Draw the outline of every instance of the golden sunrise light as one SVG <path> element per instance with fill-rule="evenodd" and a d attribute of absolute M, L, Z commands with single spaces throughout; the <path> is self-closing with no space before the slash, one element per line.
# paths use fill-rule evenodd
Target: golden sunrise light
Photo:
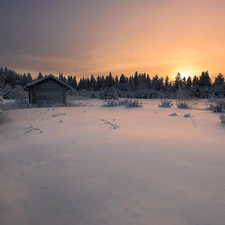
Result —
<path fill-rule="evenodd" d="M 191 69 L 187 69 L 185 70 L 181 69 L 183 67 L 180 67 L 180 69 L 177 69 L 178 70 L 172 72 L 173 75 L 169 78 L 173 79 L 175 78 L 178 72 L 179 72 L 182 78 L 185 77 L 186 79 L 190 76 L 192 79 L 196 74 L 193 72 L 196 70 Z M 200 72 L 199 73 L 200 75 Z"/>
<path fill-rule="evenodd" d="M 225 28 L 224 15 L 225 1 L 201 0 L 196 1 L 164 0 L 155 1 L 151 0 L 137 0 L 111 1 L 107 0 L 85 1 L 56 1 L 53 6 L 50 0 L 44 1 L 34 1 L 28 5 L 24 0 L 14 4 L 12 9 L 10 4 L 6 2 L 2 5 L 3 16 L 7 17 L 7 12 L 10 12 L 10 19 L 6 20 L 5 25 L 0 24 L 1 31 L 5 34 L 0 36 L 0 56 L 1 66 L 6 66 L 21 73 L 31 72 L 34 77 L 40 71 L 46 74 L 52 73 L 57 75 L 61 73 L 78 77 L 87 77 L 101 75 L 106 75 L 111 71 L 114 76 L 124 74 L 128 76 L 133 75 L 135 71 L 153 76 L 157 74 L 162 77 L 169 76 L 172 80 L 179 71 L 185 77 L 197 75 L 207 70 L 212 77 L 225 72 Z"/>

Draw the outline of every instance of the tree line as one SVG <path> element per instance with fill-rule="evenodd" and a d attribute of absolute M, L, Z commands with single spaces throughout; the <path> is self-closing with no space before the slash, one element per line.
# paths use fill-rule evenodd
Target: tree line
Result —
<path fill-rule="evenodd" d="M 126 96 L 129 97 L 151 98 L 168 97 L 177 97 L 177 95 L 184 95 L 184 97 L 209 98 L 210 97 L 225 97 L 225 83 L 223 74 L 219 73 L 213 80 L 211 79 L 208 71 L 203 71 L 200 76 L 188 77 L 182 77 L 180 73 L 178 72 L 174 80 L 170 80 L 168 76 L 164 78 L 157 75 L 150 77 L 149 74 L 143 73 L 139 73 L 136 71 L 133 75 L 128 77 L 123 74 L 114 77 L 110 71 L 108 76 L 99 75 L 95 78 L 92 74 L 90 78 L 81 78 L 78 82 L 75 76 L 64 76 L 61 72 L 58 77 L 58 78 L 72 87 L 74 90 L 79 91 L 85 90 L 90 91 L 99 91 L 111 88 L 114 88 L 119 91 L 133 94 Z M 0 88 L 5 85 L 9 85 L 13 88 L 19 86 L 23 87 L 27 84 L 33 80 L 33 79 L 30 73 L 19 74 L 14 71 L 7 68 L 8 67 L 2 68 L 1 66 L 0 71 Z M 45 77 L 40 71 L 38 75 L 35 79 L 39 79 Z"/>

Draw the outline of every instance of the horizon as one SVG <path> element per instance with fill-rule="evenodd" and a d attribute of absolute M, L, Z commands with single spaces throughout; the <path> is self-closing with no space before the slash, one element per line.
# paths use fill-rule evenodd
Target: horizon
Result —
<path fill-rule="evenodd" d="M 33 80 L 37 79 L 40 72 L 44 76 L 52 75 L 58 78 L 59 78 L 60 74 L 64 75 L 68 80 L 68 76 L 77 77 L 75 78 L 79 80 L 85 78 L 85 79 L 89 78 L 93 75 L 95 79 L 99 76 L 102 77 L 100 76 L 107 77 L 111 72 L 112 77 L 115 79 L 116 77 L 116 75 L 119 79 L 121 75 L 123 75 L 128 78 L 130 77 L 134 77 L 135 73 L 137 72 L 138 74 L 139 75 L 146 74 L 146 76 L 149 75 L 149 76 L 151 79 L 157 75 L 159 78 L 163 78 L 165 80 L 166 76 L 170 78 L 168 79 L 173 82 L 175 81 L 175 77 L 180 73 L 182 79 L 185 78 L 187 79 L 190 76 L 192 80 L 195 76 L 199 78 L 201 76 L 202 72 L 208 72 L 209 76 L 210 77 L 212 82 L 214 82 L 214 79 L 220 74 L 224 75 L 221 73 L 219 73 L 214 75 L 210 74 L 208 70 L 203 70 L 199 73 L 194 75 L 186 74 L 186 75 L 179 72 L 178 72 L 173 76 L 168 76 L 169 75 L 163 76 L 162 76 L 157 73 L 154 75 L 149 74 L 150 73 L 136 71 L 133 74 L 129 75 L 122 73 L 119 76 L 118 74 L 114 75 L 110 70 L 107 74 L 92 74 L 88 76 L 79 77 L 70 74 L 66 75 L 62 73 L 55 74 L 51 73 L 47 74 L 41 72 L 43 71 L 40 71 L 35 75 L 28 71 L 29 72 L 19 72 L 11 68 L 9 68 L 6 66 L 2 67 L 1 65 L 0 68 L 6 68 L 15 72 L 19 75 L 27 74 L 30 73 Z"/>
<path fill-rule="evenodd" d="M 182 77 L 199 76 L 202 71 L 209 71 L 209 75 L 213 78 L 220 73 L 225 74 L 225 22 L 223 18 L 223 10 L 225 6 L 225 2 L 221 0 L 214 1 L 210 0 L 188 1 L 173 0 L 169 2 L 165 0 L 153 1 L 117 0 L 113 1 L 105 0 L 98 0 L 94 2 L 89 0 L 62 1 L 42 0 L 38 1 L 30 0 L 22 0 L 16 3 L 10 0 L 1 3 L 2 12 L 1 17 L 8 20 L 0 20 L 0 28 L 3 34 L 0 38 L 0 63 L 21 74 L 30 72 L 34 79 L 40 71 L 44 75 L 53 73 L 56 77 L 61 72 L 65 76 L 72 75 L 78 78 L 102 75 L 107 76 L 111 70 L 113 77 L 123 75 L 130 77 L 136 72 L 149 74 L 151 78 L 156 75 L 163 77 L 169 76 L 172 81 L 179 71 Z"/>

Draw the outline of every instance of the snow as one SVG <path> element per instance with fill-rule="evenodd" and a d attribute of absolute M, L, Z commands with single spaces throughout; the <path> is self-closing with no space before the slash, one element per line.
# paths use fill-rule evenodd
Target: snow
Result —
<path fill-rule="evenodd" d="M 194 109 L 159 108 L 157 100 L 143 100 L 143 108 L 132 108 L 118 107 L 112 108 L 100 107 L 100 100 L 83 100 L 82 105 L 87 107 L 22 109 L 5 112 L 8 120 L 0 125 L 0 225 L 41 225 L 65 224 L 92 225 L 113 225 L 117 224 L 142 225 L 204 225 L 208 224 L 225 225 L 225 141 L 224 137 L 225 128 L 219 119 L 219 115 L 204 110 L 206 102 L 195 102 Z M 119 127 L 114 128 L 103 119 Z M 176 113 L 178 116 L 169 116 Z"/>

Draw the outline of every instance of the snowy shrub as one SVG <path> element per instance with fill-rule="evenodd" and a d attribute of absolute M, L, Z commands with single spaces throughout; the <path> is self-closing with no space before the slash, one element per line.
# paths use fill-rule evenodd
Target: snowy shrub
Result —
<path fill-rule="evenodd" d="M 82 107 L 86 105 L 82 105 L 79 101 L 79 103 L 71 101 L 67 101 L 65 105 L 67 106 L 65 107 Z"/>
<path fill-rule="evenodd" d="M 171 108 L 169 107 L 173 106 L 172 101 L 170 100 L 164 99 L 166 100 L 161 100 L 160 105 L 159 103 L 158 107 Z"/>
<path fill-rule="evenodd" d="M 91 92 L 85 89 L 82 90 L 77 91 L 79 92 L 75 92 L 77 96 L 88 97 L 89 97 L 90 93 Z"/>
<path fill-rule="evenodd" d="M 46 108 L 51 107 L 49 108 L 56 107 L 63 107 L 67 106 L 67 104 L 67 103 L 65 104 L 61 102 L 50 101 L 46 101 L 44 102 L 37 103 L 33 104 L 30 104 L 29 107 L 34 108 Z M 69 108 L 71 106 L 69 105 L 68 105 Z"/>
<path fill-rule="evenodd" d="M 208 108 L 206 109 L 210 110 L 214 112 L 225 112 L 225 99 L 220 99 L 215 102 L 210 104 Z"/>
<path fill-rule="evenodd" d="M 112 87 L 108 88 L 106 88 L 101 90 L 100 93 L 100 99 L 118 99 L 119 95 L 118 94 L 118 90 L 116 88 Z"/>
<path fill-rule="evenodd" d="M 186 109 L 190 109 L 191 108 L 190 104 L 186 101 L 178 101 L 176 102 L 177 108 Z"/>
<path fill-rule="evenodd" d="M 121 102 L 119 100 L 115 99 L 110 99 L 106 101 L 105 101 L 103 105 L 101 106 L 104 107 L 114 107 L 122 105 L 121 104 Z"/>
<path fill-rule="evenodd" d="M 147 99 L 148 97 L 148 92 L 150 91 L 146 90 L 140 90 L 136 91 L 133 93 L 133 97 L 136 98 Z"/>
<path fill-rule="evenodd" d="M 90 98 L 97 98 L 97 97 L 96 93 L 92 92 L 90 95 Z"/>
<path fill-rule="evenodd" d="M 6 102 L 4 108 L 5 106 L 5 110 L 13 110 L 20 109 L 29 108 L 29 105 L 28 100 L 24 100 L 20 101 L 21 100 L 17 100 L 10 102 Z"/>
<path fill-rule="evenodd" d="M 97 91 L 89 91 L 85 89 L 78 91 L 74 90 L 70 91 L 69 94 L 70 95 L 79 97 L 83 96 L 81 97 L 92 98 L 99 98 L 99 92 Z"/>
<path fill-rule="evenodd" d="M 3 102 L 3 99 L 1 95 L 0 96 L 0 102 Z"/>
<path fill-rule="evenodd" d="M 4 111 L 5 109 L 5 104 L 0 102 L 0 110 Z"/>
<path fill-rule="evenodd" d="M 123 103 L 121 104 L 125 105 L 126 108 L 138 107 L 142 107 L 142 103 L 140 102 L 136 99 L 132 100 L 133 99 L 127 99 L 123 100 Z"/>
<path fill-rule="evenodd" d="M 25 90 L 24 92 L 24 89 L 19 86 L 17 86 L 17 87 L 13 89 L 16 96 L 15 95 L 15 99 L 21 102 L 25 101 L 25 103 L 28 98 L 28 94 Z"/>
<path fill-rule="evenodd" d="M 18 100 L 7 102 L 4 105 L 4 110 L 14 110 L 18 109 L 33 108 L 45 108 L 62 107 L 66 107 L 79 106 L 77 105 L 66 104 L 59 102 L 50 102 L 52 101 L 36 103 L 30 104 L 28 100 L 29 99 L 24 99 L 26 100 Z"/>
<path fill-rule="evenodd" d="M 28 95 L 26 91 L 24 91 L 24 90 L 21 86 L 17 86 L 13 88 L 9 85 L 5 85 L 2 90 L 2 97 L 5 99 L 15 99 L 22 100 L 28 97 Z"/>
<path fill-rule="evenodd" d="M 155 99 L 159 98 L 159 91 L 157 91 L 152 89 L 148 91 L 148 93 L 147 98 L 150 99 Z"/>
<path fill-rule="evenodd" d="M 1 91 L 2 95 L 3 98 L 6 99 L 13 99 L 11 98 L 12 96 L 11 97 L 12 90 L 12 86 L 8 85 L 5 85 L 2 89 Z"/>
<path fill-rule="evenodd" d="M 107 101 L 103 104 L 103 107 L 109 107 L 124 106 L 127 108 L 138 107 L 142 107 L 142 103 L 135 99 L 123 99 L 119 100 L 115 99 L 111 99 Z"/>
<path fill-rule="evenodd" d="M 225 114 L 221 114 L 223 115 L 219 115 L 221 116 L 219 117 L 222 123 L 225 124 Z"/>
<path fill-rule="evenodd" d="M 69 96 L 77 96 L 78 95 L 78 91 L 74 89 L 70 90 L 69 89 L 67 93 L 68 95 Z"/>

